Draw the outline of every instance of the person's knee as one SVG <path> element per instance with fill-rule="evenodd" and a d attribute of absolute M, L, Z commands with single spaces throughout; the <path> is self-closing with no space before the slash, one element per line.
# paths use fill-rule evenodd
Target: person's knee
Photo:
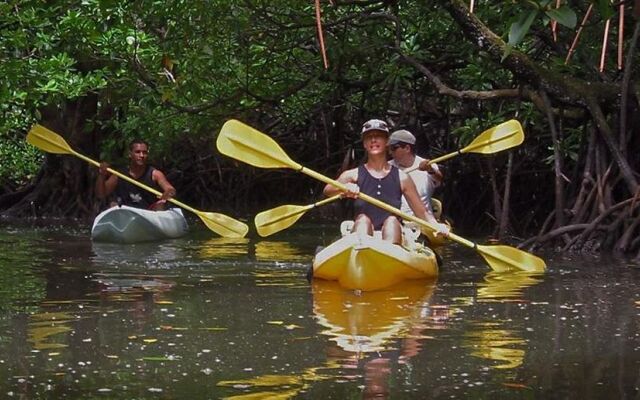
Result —
<path fill-rule="evenodd" d="M 383 225 L 384 226 L 390 227 L 394 229 L 400 229 L 401 227 L 400 221 L 394 216 L 390 216 L 386 218 Z"/>
<path fill-rule="evenodd" d="M 365 233 L 369 235 L 373 235 L 373 227 L 371 219 L 367 215 L 363 214 L 360 214 L 356 217 L 352 232 L 361 233 Z"/>
<path fill-rule="evenodd" d="M 388 217 L 385 221 L 383 225 L 382 234 L 384 240 L 388 240 L 396 244 L 401 244 L 402 238 L 402 228 L 400 223 L 398 219 L 394 217 Z"/>

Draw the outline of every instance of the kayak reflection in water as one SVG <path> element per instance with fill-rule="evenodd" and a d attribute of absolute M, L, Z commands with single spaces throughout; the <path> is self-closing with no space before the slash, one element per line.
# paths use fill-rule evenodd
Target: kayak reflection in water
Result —
<path fill-rule="evenodd" d="M 329 338 L 325 350 L 329 363 L 337 362 L 344 372 L 341 376 L 346 379 L 356 381 L 363 379 L 363 398 L 386 398 L 389 394 L 389 387 L 394 375 L 402 375 L 404 384 L 410 385 L 415 377 L 412 372 L 412 359 L 420 353 L 430 337 L 425 335 L 425 331 L 432 331 L 438 329 L 446 329 L 449 323 L 450 311 L 446 306 L 433 305 L 431 300 L 435 287 L 434 282 L 409 280 L 385 290 L 358 293 L 344 290 L 337 282 L 319 280 L 314 280 L 312 284 L 313 302 L 313 311 L 317 323 L 323 327 L 321 333 Z"/>
<path fill-rule="evenodd" d="M 364 124 L 361 131 L 363 143 L 367 156 L 367 161 L 362 165 L 344 172 L 336 179 L 347 187 L 344 197 L 355 199 L 355 221 L 352 232 L 369 235 L 373 235 L 374 230 L 382 232 L 382 239 L 390 241 L 395 244 L 402 244 L 402 227 L 398 217 L 357 197 L 360 192 L 384 202 L 400 210 L 402 196 L 404 196 L 414 215 L 436 226 L 440 234 L 447 235 L 449 231 L 448 226 L 438 223 L 431 212 L 427 209 L 421 201 L 413 181 L 408 175 L 387 162 L 387 146 L 389 139 L 389 129 L 387 123 L 373 118 Z M 327 183 L 323 191 L 326 196 L 331 196 L 341 193 L 339 189 Z"/>
<path fill-rule="evenodd" d="M 123 205 L 139 208 L 157 210 L 164 210 L 167 200 L 175 196 L 176 191 L 163 172 L 147 164 L 149 146 L 143 139 L 134 139 L 129 146 L 129 167 L 120 172 L 150 187 L 162 192 L 162 196 L 158 199 L 153 194 L 119 178 L 108 172 L 109 164 L 101 161 L 99 172 L 95 186 L 95 194 L 100 200 L 110 199 L 110 206 Z"/>

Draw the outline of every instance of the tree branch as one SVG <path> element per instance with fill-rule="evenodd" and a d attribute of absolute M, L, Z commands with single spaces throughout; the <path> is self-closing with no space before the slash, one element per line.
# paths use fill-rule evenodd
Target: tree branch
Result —
<path fill-rule="evenodd" d="M 619 100 L 620 87 L 618 84 L 582 81 L 566 74 L 562 74 L 541 68 L 526 55 L 514 49 L 505 57 L 507 45 L 502 39 L 481 22 L 475 14 L 471 14 L 463 0 L 441 0 L 440 3 L 458 24 L 471 43 L 475 43 L 479 48 L 488 52 L 494 61 L 510 71 L 519 79 L 532 85 L 537 89 L 543 89 L 558 100 L 571 105 L 579 104 L 585 106 L 589 97 L 597 98 L 601 102 L 615 102 Z"/>

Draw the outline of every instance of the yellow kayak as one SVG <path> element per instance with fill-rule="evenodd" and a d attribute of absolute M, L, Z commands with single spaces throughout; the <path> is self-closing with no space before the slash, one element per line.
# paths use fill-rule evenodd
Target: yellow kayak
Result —
<path fill-rule="evenodd" d="M 345 288 L 367 291 L 382 289 L 409 279 L 424 279 L 438 277 L 438 265 L 434 251 L 418 243 L 412 243 L 407 246 L 396 245 L 372 236 L 348 233 L 316 254 L 313 265 L 313 278 L 336 281 Z"/>

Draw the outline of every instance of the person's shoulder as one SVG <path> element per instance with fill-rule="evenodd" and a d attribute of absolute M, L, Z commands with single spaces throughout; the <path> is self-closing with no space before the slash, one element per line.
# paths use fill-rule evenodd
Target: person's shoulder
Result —
<path fill-rule="evenodd" d="M 353 168 L 345 170 L 339 174 L 343 177 L 357 175 L 359 167 L 359 166 Z"/>
<path fill-rule="evenodd" d="M 153 166 L 149 165 L 148 167 L 150 172 L 152 176 L 164 176 L 165 174 L 159 169 Z"/>
<path fill-rule="evenodd" d="M 426 161 L 427 159 L 418 155 L 415 155 L 414 164 L 415 165 L 419 165 L 422 161 Z"/>
<path fill-rule="evenodd" d="M 361 167 L 362 166 L 359 166 L 355 167 L 345 171 L 345 173 L 349 173 L 348 174 L 357 176 L 358 172 Z"/>

